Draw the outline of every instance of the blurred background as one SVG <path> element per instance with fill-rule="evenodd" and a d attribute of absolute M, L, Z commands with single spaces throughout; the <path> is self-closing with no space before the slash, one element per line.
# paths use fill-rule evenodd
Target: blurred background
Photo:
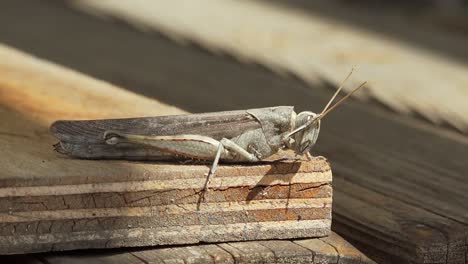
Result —
<path fill-rule="evenodd" d="M 383 196 L 392 219 L 397 223 L 397 230 L 406 234 L 405 241 L 425 234 L 420 230 L 408 231 L 413 223 L 424 223 L 431 228 L 438 225 L 404 207 L 408 206 L 443 219 L 443 232 L 447 249 L 461 238 L 453 234 L 452 222 L 463 227 L 457 235 L 466 237 L 468 193 L 468 138 L 468 0 L 450 0 L 387 1 L 383 0 L 265 1 L 203 0 L 196 1 L 96 0 L 1 0 L 0 5 L 0 42 L 15 48 L 189 112 L 201 112 L 253 108 L 281 105 L 294 105 L 297 111 L 320 111 L 341 82 L 354 66 L 355 70 L 346 87 L 347 92 L 363 81 L 368 81 L 368 87 L 327 117 L 322 124 L 321 136 L 312 154 L 325 156 L 331 161 L 335 176 L 334 229 L 373 255 L 384 253 L 400 257 L 398 251 L 388 246 L 392 231 L 385 234 L 386 216 L 376 215 L 372 210 L 381 206 L 366 198 L 366 192 L 349 194 L 346 187 L 348 182 Z M 362 202 L 360 215 L 349 212 L 349 199 L 345 192 Z M 364 236 L 369 235 L 387 242 L 376 244 Z"/>
<path fill-rule="evenodd" d="M 85 0 L 63 1 L 46 0 L 32 3 L 26 0 L 10 1 L 6 0 L 1 2 L 1 40 L 5 43 L 126 88 L 193 112 L 283 104 L 294 104 L 300 109 L 319 110 L 323 104 L 305 103 L 307 97 L 316 97 L 318 87 L 335 89 L 353 66 L 357 69 L 347 86 L 348 90 L 365 80 L 369 82 L 368 92 L 359 92 L 356 97 L 394 112 L 423 119 L 434 125 L 464 133 L 468 132 L 467 75 L 468 48 L 467 44 L 467 2 L 451 0 L 385 1 L 374 0 L 352 1 L 189 1 L 101 1 Z M 261 78 L 255 90 L 236 84 L 240 76 L 248 83 Z M 291 87 L 301 86 L 300 97 Z M 275 82 L 288 82 L 288 85 L 271 85 Z M 294 100 L 296 96 L 302 98 L 303 104 Z M 179 75 L 177 86 L 172 75 Z M 278 77 L 270 77 L 272 72 Z M 275 86 L 281 86 L 280 92 Z"/>

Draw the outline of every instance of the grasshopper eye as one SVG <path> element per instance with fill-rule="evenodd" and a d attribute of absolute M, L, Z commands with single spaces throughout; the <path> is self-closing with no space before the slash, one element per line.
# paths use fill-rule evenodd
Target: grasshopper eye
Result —
<path fill-rule="evenodd" d="M 104 139 L 106 143 L 110 145 L 114 145 L 120 142 L 119 138 L 121 137 L 115 132 L 111 131 L 106 131 L 104 134 Z"/>

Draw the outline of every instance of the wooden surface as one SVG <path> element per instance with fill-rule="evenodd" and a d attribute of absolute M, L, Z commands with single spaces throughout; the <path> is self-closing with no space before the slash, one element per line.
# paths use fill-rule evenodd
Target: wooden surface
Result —
<path fill-rule="evenodd" d="M 345 264 L 358 263 L 365 264 L 375 263 L 361 253 L 354 247 L 335 233 L 332 233 L 329 237 L 325 238 L 295 240 L 291 241 L 283 240 L 276 240 L 241 242 L 213 244 L 204 245 L 149 249 L 107 250 L 103 252 L 78 251 L 74 252 L 35 254 L 33 255 L 3 258 L 3 263 L 46 264 L 68 264 L 103 263 L 149 264 L 156 263 L 183 263 L 187 264 L 204 263 L 300 263 L 309 264 L 307 263 L 321 264 L 328 263 Z"/>
<path fill-rule="evenodd" d="M 152 30 L 158 31 L 182 43 L 192 41 L 215 53 L 225 52 L 243 61 L 259 63 L 278 72 L 290 72 L 298 76 L 312 85 L 316 85 L 318 80 L 325 78 L 338 86 L 352 67 L 356 66 L 357 70 L 346 89 L 351 89 L 363 81 L 368 81 L 368 93 L 357 93 L 356 96 L 375 99 L 390 108 L 404 114 L 415 112 L 437 124 L 449 124 L 463 132 L 468 132 L 467 103 L 468 67 L 465 63 L 449 60 L 420 48 L 402 43 L 373 31 L 355 27 L 345 21 L 358 17 L 363 23 L 391 23 L 393 27 L 407 28 L 408 23 L 414 26 L 411 33 L 446 43 L 447 48 L 468 51 L 466 45 L 468 38 L 459 36 L 451 36 L 433 26 L 419 24 L 399 14 L 388 15 L 378 10 L 368 10 L 350 7 L 339 1 L 326 1 L 322 3 L 314 1 L 253 1 L 213 0 L 192 1 L 118 0 L 97 1 L 91 0 L 70 0 L 73 5 L 92 14 L 119 19 L 146 33 Z M 332 10 L 340 15 L 338 19 L 327 19 L 326 14 Z M 427 74 L 433 72 L 438 74 Z"/>
<path fill-rule="evenodd" d="M 80 115 L 76 102 L 90 103 L 78 85 L 61 98 L 62 109 L 58 113 L 39 100 L 58 101 L 56 95 L 73 84 L 83 81 L 96 97 L 102 92 L 118 95 L 135 96 L 109 85 L 40 61 L 1 45 L 0 54 L 5 60 L 0 63 L 2 100 L 0 115 L 5 122 L 0 125 L 1 137 L 4 147 L 3 152 L 0 195 L 1 253 L 72 249 L 84 247 L 112 247 L 156 244 L 153 239 L 164 240 L 163 232 L 157 228 L 170 226 L 172 221 L 181 218 L 177 228 L 173 230 L 178 243 L 195 243 L 198 239 L 193 240 L 195 229 L 184 231 L 185 221 L 195 218 L 202 222 L 205 214 L 214 213 L 207 216 L 207 225 L 217 220 L 222 221 L 220 230 L 206 228 L 206 231 L 221 234 L 228 240 L 236 239 L 234 234 L 229 234 L 229 216 L 215 214 L 219 210 L 226 213 L 237 207 L 245 216 L 242 223 L 254 219 L 259 211 L 249 210 L 248 206 L 261 207 L 283 206 L 294 219 L 289 229 L 287 221 L 280 221 L 285 209 L 269 213 L 264 210 L 258 217 L 262 218 L 274 216 L 278 231 L 258 225 L 257 238 L 287 238 L 293 229 L 302 229 L 303 234 L 311 234 L 311 225 L 302 225 L 307 215 L 317 217 L 319 212 L 309 208 L 301 214 L 297 206 L 299 197 L 308 206 L 321 208 L 328 218 L 330 214 L 331 190 L 329 183 L 331 176 L 327 161 L 319 159 L 312 163 L 285 163 L 274 166 L 268 164 L 257 166 L 221 166 L 213 183 L 217 193 L 210 191 L 206 194 L 207 201 L 197 212 L 193 192 L 179 193 L 174 191 L 185 189 L 184 185 L 197 184 L 192 178 L 204 179 L 207 166 L 183 166 L 136 162 L 79 160 L 68 158 L 52 151 L 53 138 L 47 133 L 47 124 L 67 109 L 75 109 L 72 113 Z M 273 240 L 140 250 L 47 254 L 12 257 L 4 257 L 3 262 L 40 263 L 198 263 L 210 262 L 225 263 L 267 262 L 272 263 L 338 263 L 338 259 L 347 259 L 347 263 L 373 263 L 369 259 L 338 235 L 332 232 L 331 237 L 290 241 Z M 248 192 L 230 185 L 229 177 L 235 177 L 243 182 L 252 180 L 253 185 Z M 12 99 L 19 87 L 28 88 L 28 100 L 19 105 Z M 85 117 L 99 117 L 99 106 L 87 105 Z M 169 108 L 155 101 L 152 106 L 162 111 Z M 318 185 L 302 182 L 304 177 L 311 177 Z M 148 99 L 135 97 L 132 102 L 150 103 Z M 135 231 L 140 224 L 149 224 L 148 229 Z M 222 202 L 233 198 L 229 207 L 223 207 Z M 245 231 L 249 225 L 244 224 L 235 229 Z M 106 109 L 106 114 L 112 115 L 112 109 Z M 130 116 L 132 109 L 127 109 L 125 113 Z M 249 238 L 247 231 L 241 239 Z M 41 88 L 50 87 L 53 93 Z M 263 205 L 262 198 L 268 198 Z M 28 103 L 29 109 L 22 108 Z M 104 234 L 103 230 L 107 230 L 108 237 Z M 264 175 L 257 179 L 255 175 Z M 294 175 L 286 174 L 293 171 Z"/>
<path fill-rule="evenodd" d="M 468 225 L 466 210 L 468 187 L 466 183 L 468 140 L 462 136 L 426 125 L 414 119 L 390 113 L 376 106 L 350 101 L 345 106 L 328 116 L 322 125 L 321 134 L 313 154 L 328 156 L 334 169 L 334 197 L 333 228 L 380 262 L 408 263 L 464 263 L 468 257 L 466 244 Z M 192 46 L 181 47 L 156 34 L 150 35 L 140 33 L 125 25 L 95 20 L 70 10 L 60 2 L 35 2 L 16 0 L 0 2 L 3 11 L 0 22 L 12 27 L 0 27 L 0 37 L 3 41 L 40 56 L 123 86 L 139 93 L 154 97 L 192 112 L 202 112 L 249 108 L 276 105 L 295 105 L 297 110 L 320 110 L 333 93 L 325 87 L 312 88 L 292 77 L 280 77 L 256 65 L 242 65 L 226 57 L 214 56 Z"/>
<path fill-rule="evenodd" d="M 201 242 L 217 242 L 265 239 L 283 239 L 321 237 L 328 235 L 331 227 L 332 177 L 329 163 L 324 159 L 316 159 L 310 162 L 273 162 L 256 165 L 220 165 L 204 196 L 206 201 L 200 202 L 200 193 L 205 183 L 209 167 L 205 165 L 187 165 L 151 162 L 109 161 L 74 159 L 54 151 L 53 144 L 57 141 L 46 130 L 54 119 L 108 116 L 118 118 L 120 114 L 138 116 L 143 109 L 128 107 L 132 105 L 151 108 L 166 113 L 173 109 L 156 101 L 141 97 L 84 76 L 38 60 L 4 46 L 0 46 L 0 74 L 0 118 L 6 122 L 0 123 L 2 147 L 0 154 L 3 158 L 0 165 L 0 254 L 11 254 L 89 248 L 105 248 L 137 246 L 194 244 Z M 101 94 L 112 94 L 112 100 L 108 99 Z M 107 109 L 107 105 L 122 105 Z M 87 110 L 80 112 L 82 106 Z"/>

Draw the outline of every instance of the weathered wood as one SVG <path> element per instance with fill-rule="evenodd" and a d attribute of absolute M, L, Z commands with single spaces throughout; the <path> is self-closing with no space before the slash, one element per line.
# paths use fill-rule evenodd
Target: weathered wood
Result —
<path fill-rule="evenodd" d="M 219 244 L 219 246 L 232 255 L 236 263 L 261 263 L 262 261 L 266 263 L 275 263 L 275 254 L 271 250 L 260 244 L 255 241 L 250 242 L 234 243 L 223 244 Z"/>
<path fill-rule="evenodd" d="M 38 257 L 37 259 L 45 263 L 52 264 L 83 264 L 87 263 L 92 264 L 111 264 L 115 263 L 130 264 L 144 264 L 145 262 L 139 258 L 129 253 L 117 252 L 97 253 L 79 252 L 68 254 L 60 253 L 53 255 L 43 255 Z"/>
<path fill-rule="evenodd" d="M 320 240 L 327 244 L 332 246 L 336 251 L 338 258 L 338 263 L 374 263 L 372 261 L 354 248 L 350 243 L 343 239 L 342 239 L 333 232 L 329 237 L 320 238 Z"/>
<path fill-rule="evenodd" d="M 399 257 L 399 247 L 410 244 L 398 262 L 429 262 L 430 252 L 418 251 L 419 247 L 433 249 L 440 256 L 444 254 L 443 235 L 425 237 L 421 231 L 416 240 L 406 232 L 407 223 L 415 219 L 425 226 L 448 226 L 441 232 L 453 236 L 465 234 L 467 222 L 465 210 L 467 188 L 464 180 L 468 167 L 466 161 L 468 150 L 466 139 L 452 133 L 421 124 L 416 120 L 402 116 L 395 116 L 379 108 L 348 101 L 345 108 L 339 109 L 323 123 L 320 138 L 313 153 L 330 157 L 335 173 L 339 177 L 334 183 L 336 196 L 343 192 L 341 177 L 361 188 L 334 203 L 334 228 L 348 237 L 352 237 L 378 254 L 385 253 L 394 258 Z M 242 65 L 225 57 L 213 56 L 197 49 L 178 46 L 161 36 L 140 34 L 128 27 L 117 23 L 108 23 L 82 16 L 65 8 L 62 1 L 44 3 L 22 0 L 0 1 L 1 10 L 12 10 L 1 14 L 0 22 L 11 27 L 0 27 L 0 39 L 38 55 L 147 95 L 184 108 L 191 112 L 204 112 L 278 105 L 295 105 L 297 110 L 312 110 L 319 111 L 333 93 L 324 89 L 314 89 L 293 78 L 279 77 L 255 65 Z M 449 240 L 446 263 L 452 260 L 468 259 L 466 247 L 454 240 Z M 464 230 L 457 229 L 449 219 L 456 219 Z M 375 210 L 384 208 L 388 203 L 395 203 L 390 211 Z M 25 123 L 9 122 L 21 131 Z M 376 195 L 368 198 L 369 193 L 358 190 L 367 190 Z M 407 257 L 421 255 L 419 260 Z M 354 208 L 352 215 L 347 208 Z M 28 16 L 27 21 L 20 17 Z"/>
<path fill-rule="evenodd" d="M 334 230 L 345 234 L 352 239 L 360 241 L 368 247 L 377 247 L 388 254 L 417 263 L 463 263 L 465 257 L 467 229 L 466 225 L 445 217 L 438 215 L 359 186 L 341 177 L 335 177 L 336 191 L 334 195 L 336 211 L 335 215 L 339 220 L 334 223 Z M 374 228 L 368 228 L 371 224 Z"/>
<path fill-rule="evenodd" d="M 201 246 L 180 247 L 157 249 L 151 249 L 139 251 L 133 251 L 131 254 L 138 257 L 146 263 L 150 264 L 155 263 L 179 263 L 184 264 L 207 263 L 235 263 L 232 255 L 216 245 L 199 245 Z"/>
<path fill-rule="evenodd" d="M 295 240 L 294 243 L 295 243 L 314 252 L 314 263 L 375 263 L 373 261 L 363 254 L 358 250 L 351 244 L 342 238 L 338 235 L 336 233 L 332 232 L 330 236 L 322 238 L 316 239 Z"/>
<path fill-rule="evenodd" d="M 122 250 L 116 251 L 93 252 L 57 253 L 53 254 L 49 253 L 39 255 L 38 259 L 50 264 L 69 263 L 90 263 L 116 261 L 120 257 L 129 263 L 138 263 L 136 258 L 144 263 L 150 264 L 157 263 L 179 263 L 184 264 L 209 263 L 305 263 L 323 264 L 325 263 L 348 264 L 353 263 L 375 263 L 362 255 L 362 253 L 338 235 L 333 232 L 325 241 L 324 238 L 296 240 L 292 241 L 282 240 L 253 241 L 191 246 L 185 246 L 166 248 L 136 249 L 128 249 L 125 255 Z"/>
<path fill-rule="evenodd" d="M 133 104 L 168 110 L 164 105 L 91 79 L 84 76 L 38 60 L 1 45 L 0 84 L 1 102 L 0 116 L 8 121 L 0 124 L 3 159 L 0 164 L 0 253 L 4 254 L 91 248 L 183 244 L 264 239 L 281 239 L 325 236 L 330 232 L 332 192 L 330 167 L 325 159 L 317 159 L 311 162 L 280 162 L 249 165 L 220 166 L 207 191 L 205 201 L 200 203 L 200 194 L 205 182 L 209 166 L 115 161 L 79 160 L 55 153 L 52 146 L 55 140 L 44 131 L 50 122 L 68 110 L 80 117 L 91 115 L 99 117 L 102 110 L 103 116 L 121 114 L 121 108 L 115 112 L 98 103 L 100 99 L 93 101 L 97 106 L 94 110 L 89 98 L 99 98 L 104 94 L 113 94 L 114 104 L 123 105 L 131 99 Z M 82 100 L 87 102 L 85 113 L 80 113 L 76 104 Z M 46 100 L 60 102 L 62 109 L 58 109 L 56 104 L 45 104 Z M 140 114 L 128 107 L 125 114 Z M 27 98 L 23 91 L 23 86 L 28 88 Z M 21 103 L 14 98 L 23 97 Z"/>
<path fill-rule="evenodd" d="M 270 250 L 274 253 L 276 263 L 313 263 L 314 258 L 314 254 L 309 250 L 301 246 L 289 241 L 280 241 L 276 240 L 274 241 L 259 241 L 258 243 Z"/>
<path fill-rule="evenodd" d="M 320 239 L 307 239 L 303 240 L 297 240 L 293 242 L 297 244 L 298 244 L 310 250 L 315 253 L 314 258 L 314 263 L 338 263 L 339 257 L 337 249 L 332 245 L 329 244 L 325 242 Z"/>

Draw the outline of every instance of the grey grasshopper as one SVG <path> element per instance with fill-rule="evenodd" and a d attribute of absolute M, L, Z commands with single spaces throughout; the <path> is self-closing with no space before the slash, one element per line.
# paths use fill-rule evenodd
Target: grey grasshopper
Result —
<path fill-rule="evenodd" d="M 243 110 L 183 115 L 136 118 L 97 120 L 67 121 L 56 121 L 50 128 L 52 134 L 61 141 L 55 145 L 57 151 L 75 157 L 89 159 L 169 160 L 180 160 L 197 159 L 213 162 L 205 186 L 206 190 L 210 178 L 215 172 L 219 161 L 226 162 L 239 162 L 252 163 L 261 161 L 273 155 L 281 149 L 289 149 L 300 155 L 306 155 L 310 158 L 309 150 L 315 145 L 319 134 L 321 119 L 355 92 L 366 84 L 364 83 L 352 91 L 331 107 L 330 106 L 342 88 L 348 76 L 320 114 L 307 111 L 296 114 L 291 106 L 283 106 Z"/>

